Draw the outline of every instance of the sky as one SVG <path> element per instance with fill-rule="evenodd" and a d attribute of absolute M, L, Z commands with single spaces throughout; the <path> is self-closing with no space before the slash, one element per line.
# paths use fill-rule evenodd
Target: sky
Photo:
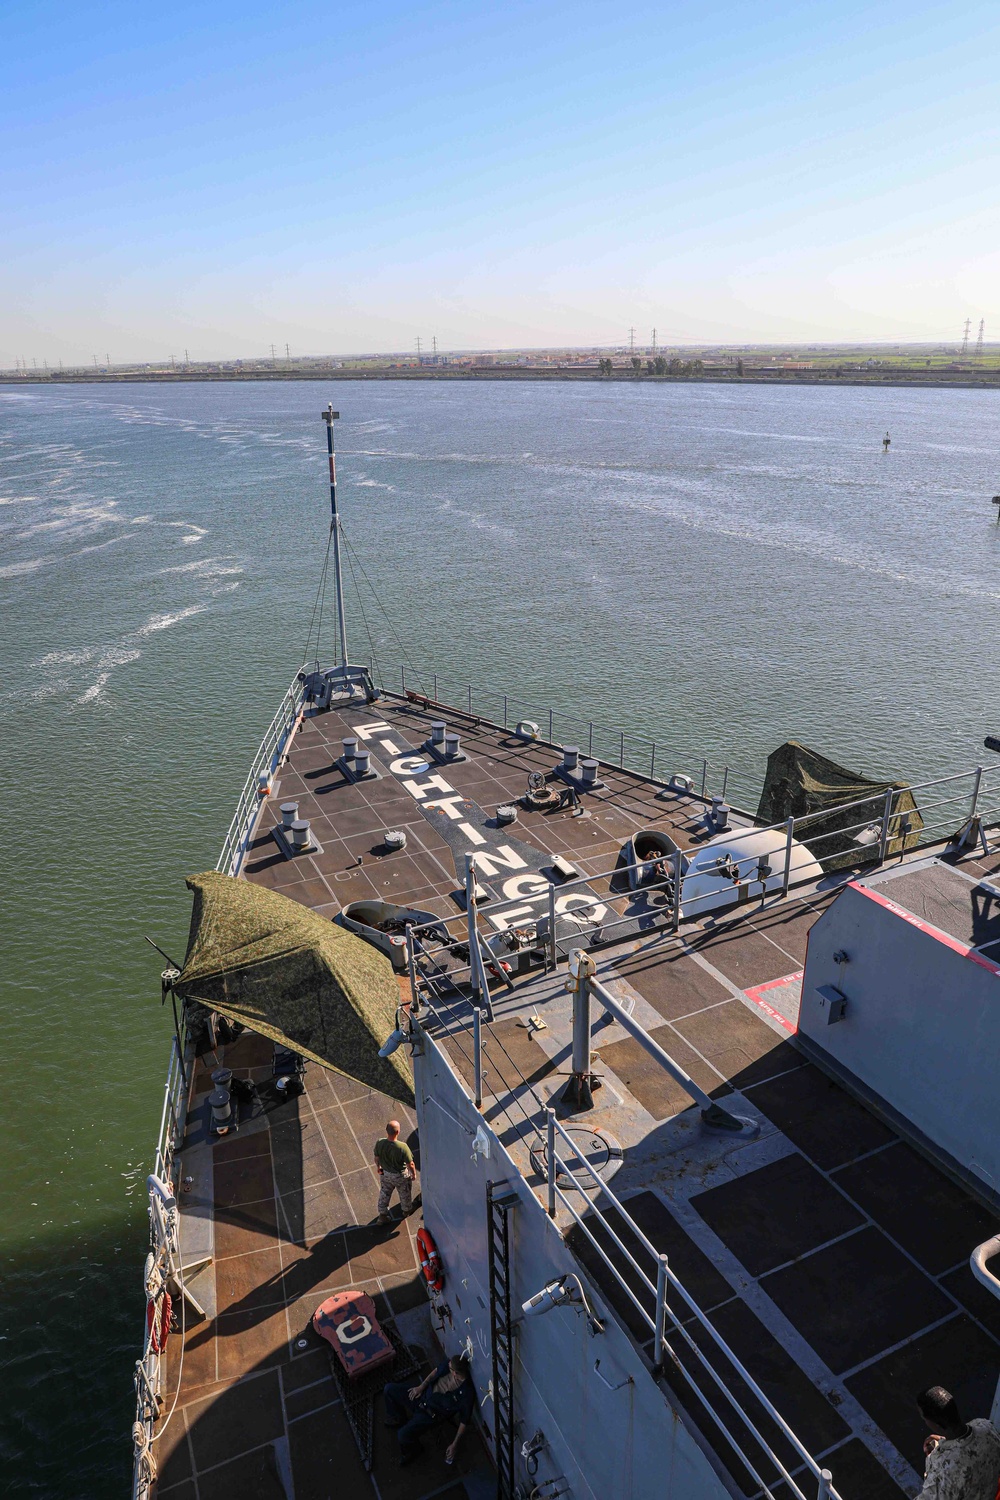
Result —
<path fill-rule="evenodd" d="M 112 0 L 61 7 L 8 0 L 0 8 L 0 366 L 168 358 L 263 357 L 272 342 L 295 355 L 414 350 L 417 337 L 442 349 L 624 344 L 629 327 L 662 343 L 958 340 L 966 317 L 1000 339 L 1000 120 L 994 99 L 1000 13 L 995 4 L 854 3 L 586 0 L 260 4 L 180 0 L 155 8 Z"/>

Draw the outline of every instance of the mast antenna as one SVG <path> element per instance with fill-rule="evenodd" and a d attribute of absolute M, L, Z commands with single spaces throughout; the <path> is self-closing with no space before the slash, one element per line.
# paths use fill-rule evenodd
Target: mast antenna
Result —
<path fill-rule="evenodd" d="M 331 509 L 331 530 L 333 545 L 336 595 L 341 661 L 345 676 L 348 662 L 342 569 L 340 544 L 341 536 L 341 525 L 337 502 L 335 452 L 333 423 L 340 415 L 330 403 L 322 415 L 327 428 Z"/>

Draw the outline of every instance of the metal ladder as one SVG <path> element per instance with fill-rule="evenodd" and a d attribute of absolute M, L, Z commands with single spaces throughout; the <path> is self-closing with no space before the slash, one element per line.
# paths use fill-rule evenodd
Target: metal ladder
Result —
<path fill-rule="evenodd" d="M 495 1430 L 495 1454 L 497 1470 L 497 1500 L 515 1500 L 515 1464 L 513 1373 L 514 1354 L 511 1321 L 510 1290 L 510 1217 L 519 1197 L 502 1182 L 487 1185 L 489 1279 Z"/>

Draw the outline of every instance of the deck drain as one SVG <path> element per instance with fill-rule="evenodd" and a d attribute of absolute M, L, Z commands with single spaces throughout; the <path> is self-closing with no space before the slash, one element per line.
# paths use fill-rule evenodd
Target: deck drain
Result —
<path fill-rule="evenodd" d="M 606 1181 L 618 1170 L 624 1158 L 623 1149 L 613 1136 L 601 1129 L 589 1129 L 577 1124 L 562 1127 L 572 1141 L 575 1149 L 586 1161 L 593 1172 Z M 557 1184 L 562 1190 L 597 1191 L 593 1177 L 557 1132 L 556 1154 L 560 1162 L 566 1164 L 557 1173 Z M 540 1141 L 531 1151 L 531 1159 L 534 1170 L 547 1179 L 548 1173 L 548 1160 L 547 1145 Z"/>

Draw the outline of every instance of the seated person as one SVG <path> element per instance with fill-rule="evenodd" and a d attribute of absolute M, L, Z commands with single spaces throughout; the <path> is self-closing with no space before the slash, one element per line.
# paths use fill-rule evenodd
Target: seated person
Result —
<path fill-rule="evenodd" d="M 927 1456 L 924 1484 L 916 1500 L 995 1500 L 1000 1482 L 1000 1434 L 990 1421 L 976 1417 L 966 1424 L 962 1419 L 953 1396 L 941 1386 L 933 1386 L 917 1395 L 917 1405 L 932 1435 L 924 1441 L 924 1451 Z"/>
<path fill-rule="evenodd" d="M 401 1466 L 406 1465 L 421 1451 L 420 1435 L 443 1418 L 455 1418 L 458 1423 L 456 1434 L 446 1451 L 447 1463 L 453 1462 L 459 1442 L 472 1418 L 476 1401 L 475 1387 L 471 1377 L 468 1356 L 461 1354 L 442 1362 L 418 1385 L 408 1388 L 406 1382 L 389 1382 L 383 1390 L 387 1426 L 398 1429 Z"/>

